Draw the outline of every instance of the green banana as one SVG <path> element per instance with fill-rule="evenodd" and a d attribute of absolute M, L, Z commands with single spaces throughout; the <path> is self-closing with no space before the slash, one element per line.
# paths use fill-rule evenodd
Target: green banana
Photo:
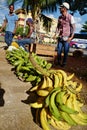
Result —
<path fill-rule="evenodd" d="M 43 129 L 44 130 L 50 130 L 50 129 L 47 119 L 47 114 L 45 108 L 42 108 L 41 112 L 40 113 L 40 119 L 41 125 Z"/>
<path fill-rule="evenodd" d="M 56 98 L 56 103 L 63 104 L 63 99 L 62 99 L 66 91 L 59 91 L 61 92 L 57 93 Z"/>
<path fill-rule="evenodd" d="M 68 113 L 62 111 L 60 112 L 63 119 L 70 125 L 76 126 L 77 124 L 71 117 Z M 75 116 L 76 116 L 76 115 L 75 114 Z"/>
<path fill-rule="evenodd" d="M 78 111 L 74 110 L 75 109 L 70 108 L 64 104 L 60 104 L 62 105 L 58 105 L 58 108 L 64 112 L 68 113 L 69 114 L 78 114 Z"/>
<path fill-rule="evenodd" d="M 61 74 L 62 73 L 56 73 L 56 74 L 59 78 L 59 87 L 62 87 L 63 83 L 63 78 Z"/>
<path fill-rule="evenodd" d="M 45 107 L 48 107 L 49 106 L 50 94 L 46 97 L 45 102 Z"/>
<path fill-rule="evenodd" d="M 49 93 L 45 99 L 45 107 L 48 107 L 49 105 L 50 98 L 51 94 L 57 90 L 58 91 L 62 90 L 59 88 L 54 88 L 53 90 L 49 92 Z"/>
<path fill-rule="evenodd" d="M 51 92 L 49 103 L 49 108 L 51 113 L 56 119 L 60 120 L 60 112 L 57 107 L 56 104 L 55 100 L 56 94 L 60 91 L 57 90 L 55 91 L 52 93 Z"/>

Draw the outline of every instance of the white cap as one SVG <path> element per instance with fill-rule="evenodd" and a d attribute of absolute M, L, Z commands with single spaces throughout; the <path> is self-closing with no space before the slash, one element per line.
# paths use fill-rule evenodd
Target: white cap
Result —
<path fill-rule="evenodd" d="M 61 6 L 60 4 L 60 8 L 63 7 L 64 7 L 69 10 L 70 7 L 68 3 L 66 2 L 64 2 Z"/>

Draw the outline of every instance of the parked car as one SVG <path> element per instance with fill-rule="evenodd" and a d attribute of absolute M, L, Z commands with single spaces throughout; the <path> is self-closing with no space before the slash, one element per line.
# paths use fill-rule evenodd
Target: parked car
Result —
<path fill-rule="evenodd" d="M 80 49 L 87 49 L 87 40 L 83 40 L 73 39 L 70 43 L 70 47 Z"/>

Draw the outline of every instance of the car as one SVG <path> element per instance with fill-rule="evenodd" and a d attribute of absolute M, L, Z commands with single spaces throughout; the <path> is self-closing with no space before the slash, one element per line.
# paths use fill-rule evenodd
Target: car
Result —
<path fill-rule="evenodd" d="M 87 49 L 87 40 L 84 40 L 80 39 L 82 40 L 74 39 L 70 42 L 70 47 L 80 49 Z"/>

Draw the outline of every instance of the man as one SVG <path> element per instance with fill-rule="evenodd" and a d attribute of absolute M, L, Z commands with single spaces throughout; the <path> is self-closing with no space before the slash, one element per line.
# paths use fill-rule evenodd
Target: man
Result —
<path fill-rule="evenodd" d="M 16 31 L 17 25 L 18 17 L 14 12 L 14 5 L 12 4 L 10 5 L 9 6 L 9 13 L 5 15 L 4 23 L 3 24 L 0 30 L 0 32 L 5 28 L 6 28 L 5 31 L 5 41 L 8 46 L 10 46 L 13 39 L 13 37 Z"/>
<path fill-rule="evenodd" d="M 29 27 L 29 31 L 26 37 L 22 39 L 20 39 L 17 41 L 19 45 L 20 46 L 21 46 L 26 50 L 25 46 L 26 44 L 30 45 L 30 44 L 35 42 L 36 36 L 34 25 L 33 20 L 30 18 L 29 17 L 26 21 L 26 23 Z"/>
<path fill-rule="evenodd" d="M 74 17 L 70 14 L 68 12 L 69 8 L 69 4 L 66 2 L 64 2 L 60 7 L 60 11 L 61 15 L 59 16 L 58 21 L 56 32 L 56 35 L 57 33 L 59 38 L 58 39 L 58 46 L 57 44 L 58 52 L 58 64 L 62 66 L 65 66 L 67 61 L 67 58 L 69 50 L 69 44 L 70 42 L 73 38 L 74 37 L 75 25 Z M 63 62 L 62 60 L 61 53 L 62 55 L 62 50 L 64 47 L 64 53 Z"/>

